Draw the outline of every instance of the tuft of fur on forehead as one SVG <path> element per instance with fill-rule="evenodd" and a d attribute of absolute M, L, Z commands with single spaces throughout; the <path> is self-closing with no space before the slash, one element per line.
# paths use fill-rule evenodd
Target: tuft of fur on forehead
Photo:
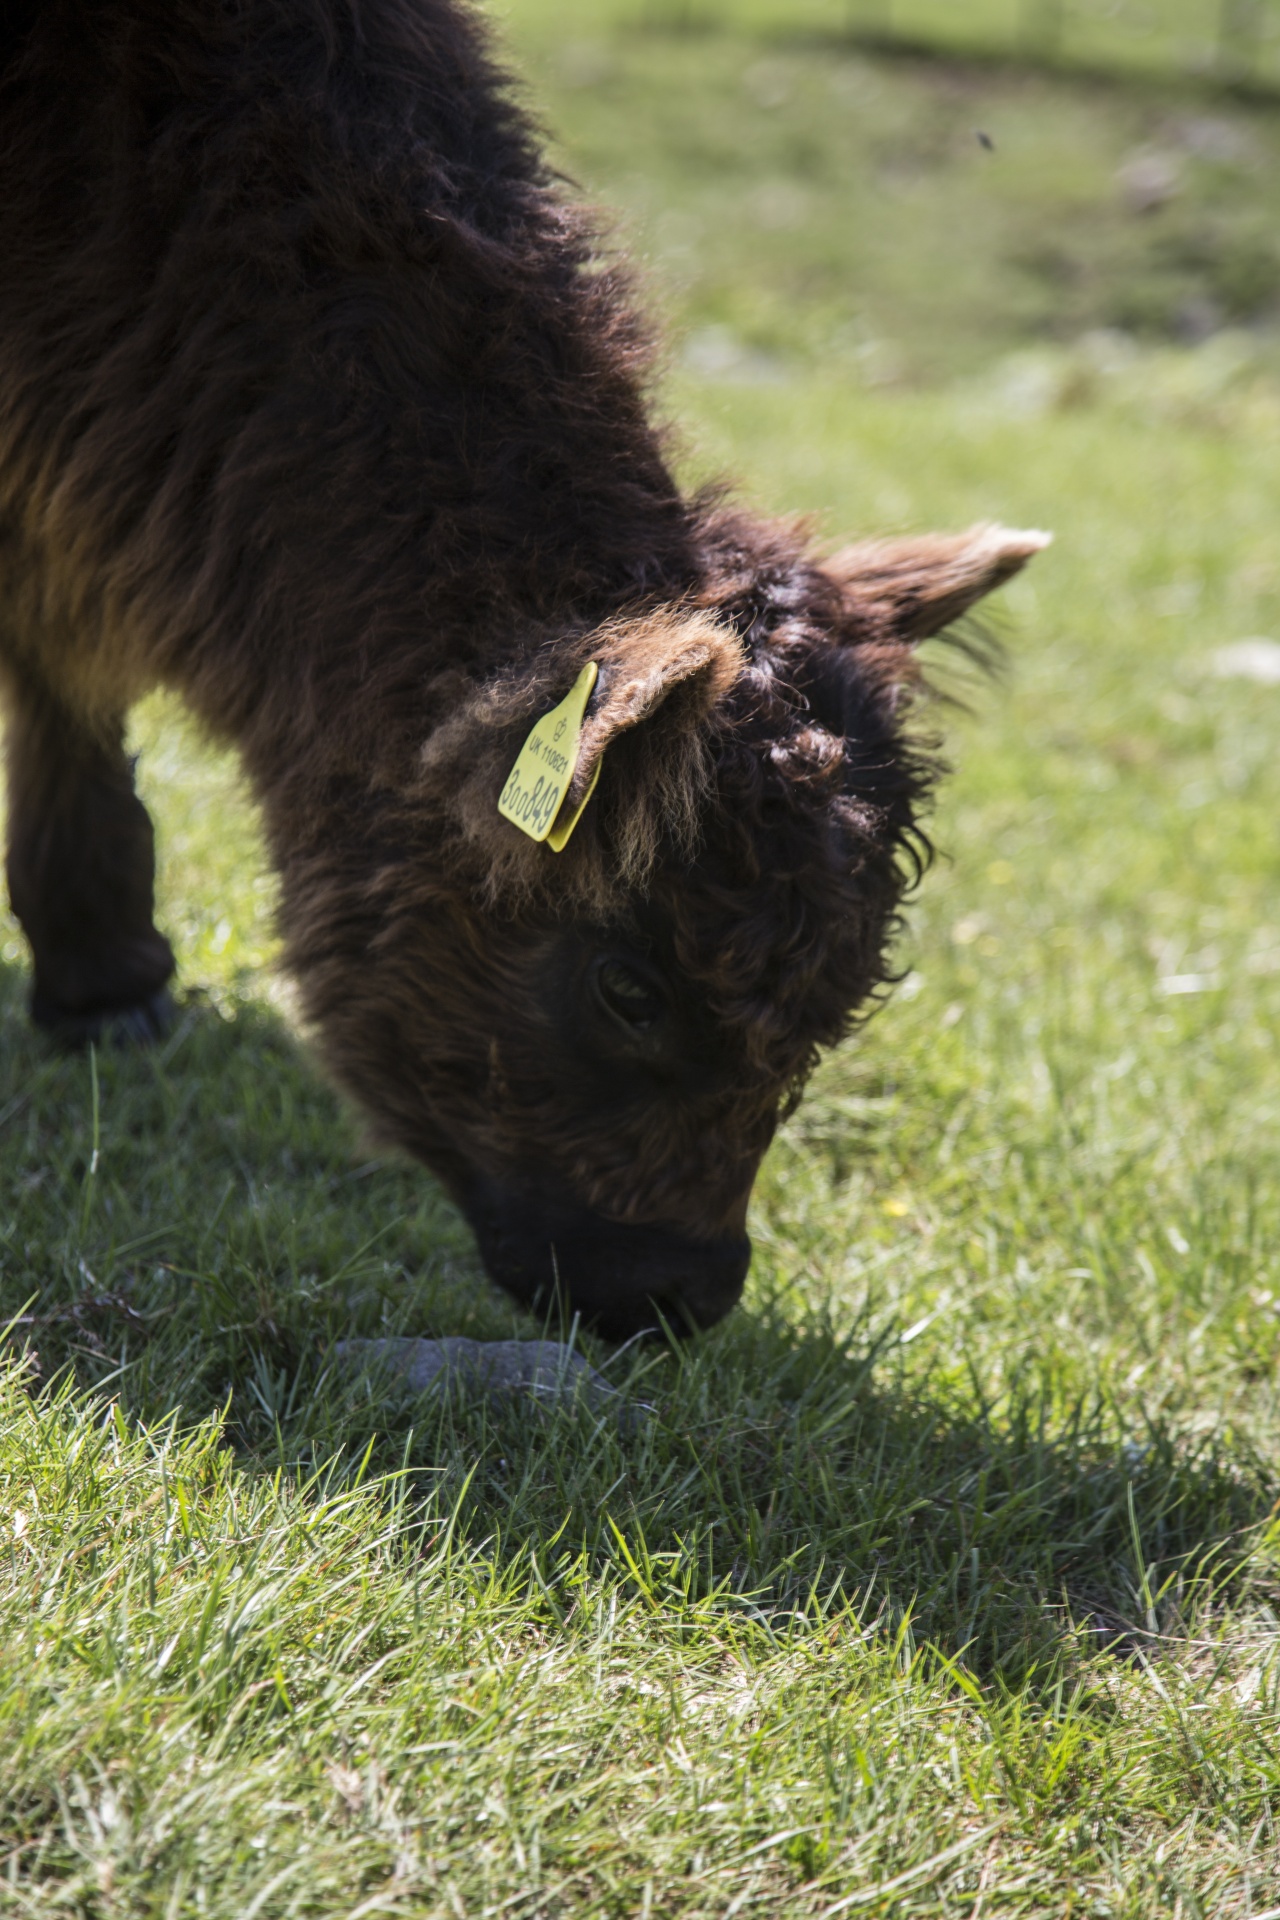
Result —
<path fill-rule="evenodd" d="M 802 1084 L 820 1048 L 835 1043 L 893 977 L 889 953 L 903 899 L 928 863 L 932 849 L 919 819 L 942 768 L 931 743 L 910 727 L 914 661 L 908 648 L 886 640 L 840 646 L 801 618 L 759 648 L 717 719 L 714 789 L 696 862 L 687 874 L 664 870 L 657 899 L 673 930 L 681 970 L 701 986 L 722 1027 L 735 1033 L 765 1103 Z"/>
<path fill-rule="evenodd" d="M 698 842 L 700 816 L 713 774 L 705 720 L 730 691 L 743 667 L 742 645 L 731 629 L 706 610 L 667 606 L 609 622 L 570 640 L 558 639 L 465 696 L 428 739 L 419 758 L 420 789 L 444 823 L 444 849 L 454 870 L 486 904 L 517 911 L 552 903 L 558 915 L 572 909 L 607 918 L 633 893 L 643 893 L 664 845 L 691 859 Z M 561 854 L 533 841 L 498 813 L 497 798 L 533 725 L 563 699 L 585 665 L 593 660 L 601 669 L 583 723 L 577 767 L 564 805 L 576 806 L 602 760 L 600 783 L 569 844 Z"/>

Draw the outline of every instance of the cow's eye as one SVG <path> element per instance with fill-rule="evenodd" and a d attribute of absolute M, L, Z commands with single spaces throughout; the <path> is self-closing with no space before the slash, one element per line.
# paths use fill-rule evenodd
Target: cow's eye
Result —
<path fill-rule="evenodd" d="M 611 1016 L 633 1030 L 644 1031 L 652 1027 L 663 1012 L 663 998 L 655 986 L 631 967 L 621 961 L 606 959 L 597 966 L 594 973 L 595 991 L 600 1001 Z"/>

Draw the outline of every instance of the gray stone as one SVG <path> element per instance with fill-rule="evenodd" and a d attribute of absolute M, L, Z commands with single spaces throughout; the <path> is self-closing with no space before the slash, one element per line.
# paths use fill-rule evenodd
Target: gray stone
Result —
<path fill-rule="evenodd" d="M 549 1405 L 579 1398 L 596 1410 L 615 1405 L 631 1419 L 635 1410 L 626 1406 L 622 1396 L 574 1350 L 555 1342 L 542 1340 L 483 1342 L 461 1337 L 436 1339 L 406 1338 L 352 1338 L 336 1343 L 337 1360 L 350 1370 L 374 1365 L 394 1373 L 409 1392 L 419 1394 L 454 1380 L 495 1400 L 521 1393 Z"/>

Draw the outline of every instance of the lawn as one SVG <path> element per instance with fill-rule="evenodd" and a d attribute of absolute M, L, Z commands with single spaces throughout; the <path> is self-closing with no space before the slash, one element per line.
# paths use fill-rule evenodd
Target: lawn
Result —
<path fill-rule="evenodd" d="M 615 208 L 671 342 L 663 394 L 690 477 L 731 471 L 755 501 L 811 512 L 828 534 L 1002 519 L 1054 528 L 1057 543 L 1002 600 L 1005 677 L 980 685 L 935 649 L 937 674 L 968 703 L 936 711 L 955 770 L 933 822 L 942 855 L 911 908 L 894 998 L 821 1072 L 768 1158 L 753 1211 L 756 1260 L 743 1309 L 681 1353 L 586 1351 L 652 1414 L 627 1425 L 580 1408 L 495 1411 L 467 1395 L 411 1400 L 334 1365 L 344 1334 L 535 1332 L 486 1285 L 462 1222 L 425 1174 L 375 1161 L 312 1067 L 270 966 L 272 893 L 236 774 L 160 703 L 137 716 L 142 783 L 160 828 L 163 922 L 178 947 L 186 999 L 174 1034 L 157 1052 L 57 1058 L 24 1025 L 25 959 L 16 926 L 0 922 L 0 1314 L 17 1317 L 0 1390 L 0 1915 L 284 1920 L 284 1916 L 1106 1915 L 1251 1916 L 1280 1912 L 1280 1177 L 1279 688 L 1216 672 L 1221 647 L 1280 632 L 1276 351 L 1267 330 L 1280 127 L 1257 108 L 759 41 L 578 27 L 547 0 L 514 0 L 512 39 L 569 171 Z M 1135 151 L 1166 156 L 1177 188 L 1140 213 L 1123 173 Z M 1233 308 L 1222 274 L 1245 233 L 1257 274 Z M 1027 258 L 1032 240 L 1069 255 L 1069 274 Z"/>

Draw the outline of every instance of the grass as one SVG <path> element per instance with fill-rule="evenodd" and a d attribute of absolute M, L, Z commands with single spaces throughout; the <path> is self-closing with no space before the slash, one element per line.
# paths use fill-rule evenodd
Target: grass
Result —
<path fill-rule="evenodd" d="M 1118 329 L 1149 345 L 1196 342 L 1224 325 L 1246 330 L 1250 350 L 1277 364 L 1274 342 L 1260 335 L 1280 312 L 1280 243 L 1272 188 L 1280 162 L 1280 121 L 1271 109 L 1223 103 L 1178 86 L 1125 88 L 1022 71 L 912 59 L 873 58 L 847 45 L 732 33 L 694 37 L 602 31 L 527 4 L 513 13 L 521 55 L 536 63 L 538 99 L 554 128 L 572 134 L 564 165 L 621 216 L 622 232 L 677 315 L 693 370 L 768 379 L 797 359 L 822 378 L 874 386 L 954 379 L 1035 342 L 1070 343 L 1091 330 Z"/>
<path fill-rule="evenodd" d="M 331 1343 L 346 1334 L 532 1332 L 484 1283 L 465 1229 L 425 1175 L 373 1162 L 308 1061 L 269 973 L 271 893 L 235 775 L 159 703 L 138 715 L 143 783 L 161 832 L 163 910 L 189 995 L 174 1037 L 155 1054 L 54 1058 L 23 1024 L 24 957 L 12 922 L 0 941 L 0 1314 L 19 1317 L 0 1384 L 0 1914 L 253 1920 L 299 1915 L 990 1915 L 1253 1916 L 1280 1906 L 1280 1419 L 1280 1123 L 1277 690 L 1216 676 L 1214 649 L 1249 634 L 1280 635 L 1275 395 L 1265 334 L 1177 349 L 1156 332 L 1100 347 L 1003 307 L 1009 281 L 978 175 L 957 173 L 894 205 L 899 255 L 849 240 L 873 199 L 834 165 L 808 225 L 763 230 L 741 214 L 753 182 L 844 136 L 817 111 L 835 77 L 825 54 L 791 52 L 792 88 L 751 137 L 726 131 L 760 47 L 741 38 L 606 40 L 613 78 L 584 86 L 555 11 L 523 0 L 519 44 L 578 174 L 626 209 L 677 341 L 667 392 L 691 474 L 735 470 L 756 499 L 813 512 L 830 531 L 959 523 L 987 514 L 1055 528 L 1058 542 L 1004 601 L 1010 676 L 942 717 L 956 769 L 935 823 L 945 854 L 913 908 L 894 1002 L 825 1067 L 767 1162 L 753 1213 L 757 1257 L 744 1310 L 682 1354 L 591 1355 L 656 1412 L 630 1433 L 580 1407 L 533 1416 L 460 1398 L 413 1401 L 334 1369 Z M 1081 115 L 1122 153 L 1153 104 L 1035 83 L 1017 122 L 1048 202 Z M 821 287 L 845 284 L 904 352 L 892 384 L 824 345 Z M 927 309 L 937 235 L 966 211 L 988 274 Z M 944 75 L 868 61 L 879 112 L 925 127 Z M 651 241 L 694 207 L 707 224 L 682 268 Z M 700 159 L 663 131 L 693 116 L 704 75 L 708 146 Z M 1003 108 L 1008 80 L 967 74 L 984 121 Z M 1233 108 L 1260 143 L 1271 124 Z"/>
<path fill-rule="evenodd" d="M 554 17 L 560 32 L 598 32 L 601 26 L 701 35 L 733 31 L 761 34 L 776 41 L 801 40 L 919 49 L 1001 63 L 1016 61 L 1141 82 L 1179 75 L 1202 84 L 1274 90 L 1280 78 L 1280 16 L 1272 0 L 1162 0 L 1157 5 L 1138 0 L 559 0 Z M 515 0 L 517 18 L 543 9 Z"/>

